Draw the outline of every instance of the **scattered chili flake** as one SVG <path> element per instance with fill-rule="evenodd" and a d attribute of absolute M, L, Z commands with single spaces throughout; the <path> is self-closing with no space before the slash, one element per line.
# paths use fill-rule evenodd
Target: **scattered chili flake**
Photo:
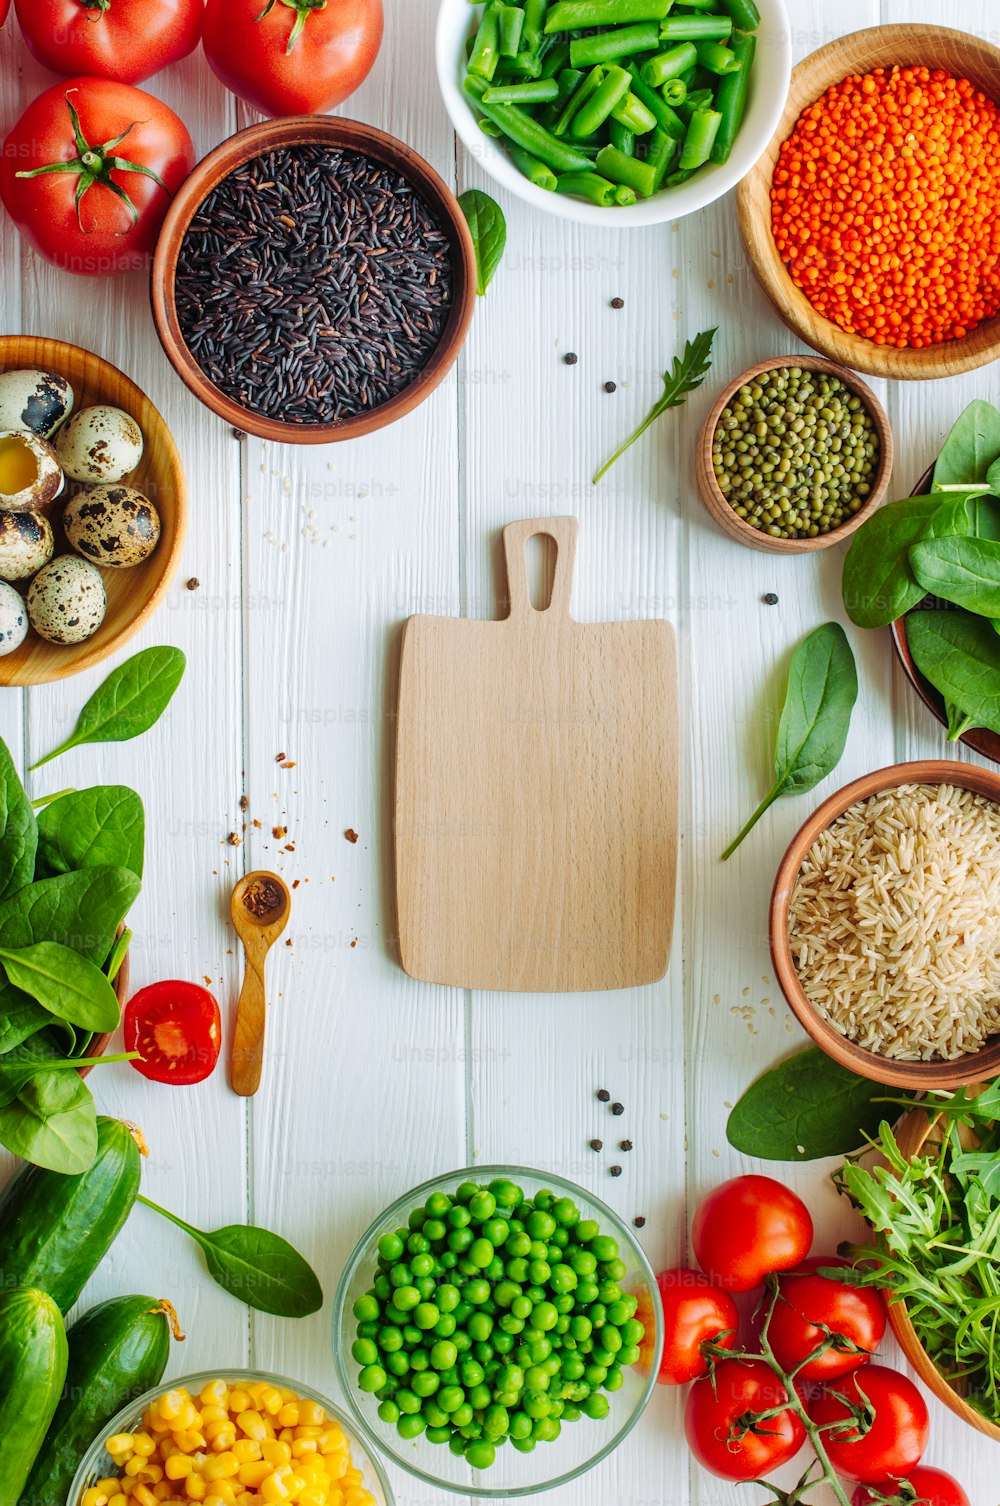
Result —
<path fill-rule="evenodd" d="M 276 839 L 280 839 L 287 835 L 288 827 L 277 825 L 272 828 L 272 836 Z"/>
<path fill-rule="evenodd" d="M 258 818 L 253 818 L 251 823 L 254 828 L 259 830 L 262 829 L 262 823 Z"/>
<path fill-rule="evenodd" d="M 609 1169 L 610 1175 L 616 1178 L 621 1176 L 622 1172 L 622 1167 L 618 1164 L 614 1164 Z"/>
<path fill-rule="evenodd" d="M 590 1148 L 597 1153 L 603 1149 L 603 1141 L 597 1137 L 589 1141 Z"/>
<path fill-rule="evenodd" d="M 297 878 L 293 881 L 291 886 L 293 890 L 297 889 L 299 886 L 301 881 Z"/>
<path fill-rule="evenodd" d="M 599 1101 L 603 1103 L 609 1102 L 611 1096 L 608 1090 L 602 1088 L 596 1092 L 596 1096 Z"/>
<path fill-rule="evenodd" d="M 295 761 L 286 759 L 282 766 L 285 770 L 289 770 L 293 769 L 297 766 Z"/>
<path fill-rule="evenodd" d="M 236 848 L 240 846 L 242 840 L 240 834 L 232 830 L 229 834 L 226 840 L 229 846 Z"/>
<path fill-rule="evenodd" d="M 285 845 L 284 850 L 287 852 L 292 852 L 296 851 L 294 843 L 289 843 Z"/>
<path fill-rule="evenodd" d="M 275 763 L 281 764 L 285 761 L 286 757 L 286 752 L 279 752 L 275 758 Z"/>
<path fill-rule="evenodd" d="M 347 841 L 353 844 L 357 843 L 359 839 L 358 833 L 352 828 L 349 828 L 343 833 Z"/>
<path fill-rule="evenodd" d="M 274 914 L 284 908 L 285 899 L 282 889 L 271 879 L 254 879 L 243 892 L 242 901 L 245 908 L 258 918 Z"/>
<path fill-rule="evenodd" d="M 358 943 L 358 938 L 356 937 L 351 941 L 350 945 L 352 949 L 356 948 Z"/>
<path fill-rule="evenodd" d="M 570 351 L 565 354 L 564 358 L 564 363 L 571 366 L 577 364 L 578 360 L 578 355 L 574 352 Z"/>
<path fill-rule="evenodd" d="M 624 1152 L 630 1152 L 633 1148 L 633 1142 L 629 1139 L 625 1139 L 620 1142 L 620 1150 Z"/>
<path fill-rule="evenodd" d="M 636 1228 L 642 1228 L 646 1225 L 646 1220 L 645 1216 L 640 1215 L 633 1218 L 633 1223 Z"/>
<path fill-rule="evenodd" d="M 293 939 L 290 937 L 288 937 L 285 943 L 286 947 L 291 948 L 293 944 Z"/>
<path fill-rule="evenodd" d="M 240 810 L 244 812 L 249 808 L 249 797 L 245 794 L 240 797 L 239 806 Z"/>

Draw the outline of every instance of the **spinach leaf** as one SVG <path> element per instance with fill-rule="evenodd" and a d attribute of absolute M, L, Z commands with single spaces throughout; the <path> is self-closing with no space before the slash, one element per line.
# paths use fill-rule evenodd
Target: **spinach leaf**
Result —
<path fill-rule="evenodd" d="M 175 647 L 163 646 L 141 651 L 114 670 L 94 693 L 82 709 L 75 730 L 65 742 L 30 767 L 36 769 L 73 747 L 88 743 L 128 741 L 151 728 L 162 714 L 180 683 L 186 664 L 184 653 Z"/>
<path fill-rule="evenodd" d="M 778 728 L 774 758 L 775 782 L 772 789 L 722 855 L 723 861 L 729 857 L 773 802 L 781 795 L 807 792 L 836 767 L 845 746 L 858 687 L 855 661 L 845 633 L 839 623 L 829 622 L 814 630 L 797 646 L 790 665 L 785 699 Z"/>
<path fill-rule="evenodd" d="M 0 1057 L 32 1038 L 39 1032 L 55 1026 L 62 1044 L 62 1049 L 67 1055 L 72 1054 L 76 1043 L 76 1035 L 72 1026 L 64 1022 L 55 1022 L 49 1012 L 33 999 L 16 989 L 0 977 Z"/>
<path fill-rule="evenodd" d="M 743 1153 L 768 1160 L 796 1161 L 853 1153 L 865 1144 L 865 1137 L 876 1133 L 882 1119 L 894 1117 L 885 1098 L 907 1096 L 860 1077 L 832 1061 L 821 1049 L 810 1046 L 768 1070 L 751 1085 L 734 1106 L 727 1123 L 727 1138 L 732 1146 Z"/>
<path fill-rule="evenodd" d="M 960 606 L 980 616 L 1000 619 L 1000 543 L 976 537 L 947 537 L 924 540 L 911 548 L 909 558 L 914 575 L 927 593 Z"/>
<path fill-rule="evenodd" d="M 954 707 L 962 708 L 966 717 L 965 727 L 978 726 L 1000 733 L 1000 637 L 994 632 L 990 621 L 962 611 L 941 609 L 915 612 L 907 620 L 907 640 L 914 662 L 921 673 Z M 959 732 L 949 730 L 949 740 L 954 741 Z"/>
<path fill-rule="evenodd" d="M 37 1053 L 18 1050 L 0 1058 L 0 1108 L 6 1107 L 16 1099 L 27 1081 L 39 1071 L 77 1071 L 82 1067 L 101 1066 L 138 1058 L 142 1055 L 137 1051 L 94 1057 L 47 1058 Z"/>
<path fill-rule="evenodd" d="M 97 1150 L 96 1110 L 92 1096 L 77 1072 L 37 1070 L 22 1087 L 13 1101 L 0 1109 L 0 1143 L 19 1157 L 43 1168 L 67 1175 L 82 1173 L 92 1164 Z"/>
<path fill-rule="evenodd" d="M 1000 497 L 1000 458 L 997 458 L 991 465 L 987 474 L 987 482 L 990 487 L 992 493 L 996 496 Z"/>
<path fill-rule="evenodd" d="M 990 404 L 980 399 L 975 399 L 967 407 L 954 424 L 935 464 L 933 483 L 934 487 L 988 485 L 988 472 L 1000 456 L 1000 412 Z"/>
<path fill-rule="evenodd" d="M 26 947 L 41 941 L 58 941 L 100 967 L 112 948 L 118 927 L 139 892 L 140 884 L 135 874 L 122 867 L 88 868 L 32 883 L 0 904 L 0 945 L 13 948 Z"/>
<path fill-rule="evenodd" d="M 53 941 L 43 941 L 26 947 L 14 949 L 0 946 L 0 962 L 10 984 L 36 1000 L 51 1014 L 94 1034 L 114 1030 L 119 1023 L 120 1013 L 114 989 L 102 970 L 70 948 Z"/>
<path fill-rule="evenodd" d="M 319 1310 L 323 1302 L 322 1288 L 313 1270 L 301 1255 L 283 1238 L 265 1229 L 248 1225 L 231 1225 L 209 1233 L 200 1231 L 141 1195 L 138 1200 L 179 1227 L 198 1243 L 204 1253 L 209 1273 L 216 1282 L 248 1306 L 279 1316 L 301 1318 Z"/>
<path fill-rule="evenodd" d="M 86 868 L 109 866 L 126 868 L 141 878 L 143 870 L 144 842 L 144 810 L 139 796 L 127 787 L 102 785 L 62 795 L 53 800 L 38 815 L 38 846 L 36 876 L 40 878 Z"/>
<path fill-rule="evenodd" d="M 491 196 L 478 189 L 468 189 L 458 196 L 458 201 L 470 229 L 474 248 L 477 272 L 477 295 L 483 296 L 502 258 L 506 242 L 506 222 L 501 208 Z"/>
<path fill-rule="evenodd" d="M 0 739 L 0 900 L 32 881 L 34 871 L 37 836 L 35 816 L 6 745 Z"/>
<path fill-rule="evenodd" d="M 856 531 L 844 561 L 842 580 L 843 603 L 852 622 L 865 629 L 886 626 L 918 604 L 926 593 L 914 575 L 909 559 L 909 550 L 926 538 L 968 534 L 969 528 L 966 493 L 951 498 L 936 494 L 906 499 L 882 506 Z"/>

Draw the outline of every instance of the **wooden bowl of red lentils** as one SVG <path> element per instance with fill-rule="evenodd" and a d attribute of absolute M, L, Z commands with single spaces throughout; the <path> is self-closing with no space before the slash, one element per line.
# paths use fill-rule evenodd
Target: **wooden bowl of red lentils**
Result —
<path fill-rule="evenodd" d="M 979 367 L 1000 356 L 1000 90 L 1000 49 L 980 38 L 941 26 L 905 23 L 862 30 L 824 46 L 795 67 L 785 111 L 769 147 L 737 189 L 737 211 L 744 244 L 761 287 L 785 323 L 813 348 L 856 371 L 896 379 L 940 378 Z"/>

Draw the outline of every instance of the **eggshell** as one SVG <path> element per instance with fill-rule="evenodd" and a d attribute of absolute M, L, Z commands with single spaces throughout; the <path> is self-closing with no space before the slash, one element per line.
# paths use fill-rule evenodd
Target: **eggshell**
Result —
<path fill-rule="evenodd" d="M 28 613 L 23 599 L 14 587 L 4 582 L 0 582 L 0 657 L 5 656 L 15 651 L 23 642 L 28 633 L 29 625 Z"/>
<path fill-rule="evenodd" d="M 67 645 L 83 642 L 95 633 L 103 621 L 106 609 L 106 594 L 101 574 L 93 564 L 75 555 L 64 555 L 53 560 L 42 569 L 34 579 L 28 592 L 27 603 L 31 625 L 40 636 L 52 642 Z"/>
<path fill-rule="evenodd" d="M 8 582 L 29 579 L 50 560 L 54 552 L 53 530 L 47 518 L 39 513 L 0 512 L 0 580 Z"/>
<path fill-rule="evenodd" d="M 121 481 L 135 469 L 142 457 L 144 443 L 141 430 L 133 418 L 122 410 L 108 405 L 97 405 L 82 409 L 70 418 L 60 431 L 56 440 L 58 456 L 66 475 L 75 481 L 99 484 L 111 484 Z"/>
<path fill-rule="evenodd" d="M 35 478 L 15 491 L 5 492 L 0 488 L 0 511 L 28 512 L 47 511 L 64 489 L 64 476 L 55 450 L 47 441 L 28 431 L 0 431 L 0 473 L 3 467 L 3 454 L 8 447 L 20 447 L 29 451 L 35 466 Z"/>
<path fill-rule="evenodd" d="M 160 535 L 160 520 L 154 505 L 136 489 L 120 485 L 89 487 L 72 498 L 65 508 L 63 519 L 67 540 L 76 551 L 103 567 L 126 569 L 142 563 L 156 548 Z"/>
<path fill-rule="evenodd" d="M 74 401 L 74 392 L 68 381 L 55 373 L 32 369 L 13 369 L 0 374 L 0 430 L 28 430 L 48 440 L 72 412 Z"/>

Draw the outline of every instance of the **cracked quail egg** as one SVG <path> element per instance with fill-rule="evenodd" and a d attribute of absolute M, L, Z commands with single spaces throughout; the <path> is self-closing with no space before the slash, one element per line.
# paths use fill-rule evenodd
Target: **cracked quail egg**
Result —
<path fill-rule="evenodd" d="M 72 644 L 83 642 L 95 633 L 104 619 L 106 608 L 106 594 L 100 571 L 89 561 L 74 555 L 64 555 L 53 560 L 40 571 L 31 584 L 27 598 L 28 612 L 31 625 L 40 636 L 53 643 Z"/>
<path fill-rule="evenodd" d="M 30 578 L 51 559 L 54 552 L 53 530 L 47 518 L 40 513 L 20 512 L 0 512 L 0 580 L 10 582 Z"/>
<path fill-rule="evenodd" d="M 12 431 L 28 430 L 48 440 L 69 415 L 73 408 L 74 394 L 70 383 L 55 373 L 32 369 L 14 369 L 0 374 L 0 430 Z"/>
<path fill-rule="evenodd" d="M 63 490 L 64 476 L 54 449 L 47 441 L 28 431 L 0 431 L 0 510 L 22 512 L 46 510 Z"/>
<path fill-rule="evenodd" d="M 142 432 L 133 418 L 122 410 L 108 405 L 97 405 L 82 409 L 70 418 L 60 431 L 56 440 L 57 453 L 66 475 L 77 482 L 111 484 L 121 481 L 136 468 L 142 456 L 144 443 Z"/>
<path fill-rule="evenodd" d="M 5 656 L 15 651 L 23 642 L 27 634 L 29 625 L 27 610 L 23 599 L 14 587 L 4 582 L 0 582 L 0 656 Z"/>
<path fill-rule="evenodd" d="M 156 548 L 160 535 L 160 520 L 155 507 L 141 492 L 127 486 L 107 485 L 88 488 L 71 499 L 64 510 L 63 521 L 68 542 L 77 552 L 103 566 L 122 569 L 142 563 Z"/>

